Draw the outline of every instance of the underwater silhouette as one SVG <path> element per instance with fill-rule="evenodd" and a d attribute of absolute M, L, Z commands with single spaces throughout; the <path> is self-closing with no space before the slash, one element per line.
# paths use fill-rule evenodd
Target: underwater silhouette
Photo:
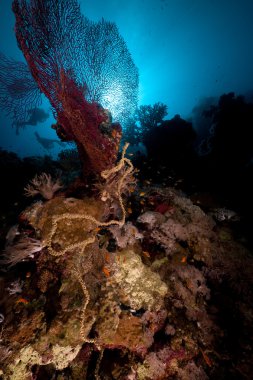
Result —
<path fill-rule="evenodd" d="M 49 151 L 53 149 L 55 144 L 57 144 L 63 147 L 64 147 L 67 145 L 59 140 L 46 138 L 45 137 L 41 137 L 38 132 L 34 132 L 36 139 L 41 146 L 48 151 Z"/>
<path fill-rule="evenodd" d="M 37 110 L 42 100 L 41 93 L 37 84 L 33 78 L 29 68 L 26 63 L 9 58 L 0 52 L 0 106 L 4 113 L 9 114 L 12 120 L 12 125 L 15 125 L 17 134 L 18 134 L 20 128 L 24 127 L 29 119 L 33 118 L 31 114 L 31 110 Z"/>
<path fill-rule="evenodd" d="M 29 118 L 29 119 L 25 121 L 13 122 L 13 124 L 16 128 L 16 134 L 19 134 L 19 128 L 28 125 L 35 126 L 39 123 L 43 123 L 45 121 L 49 118 L 49 114 L 44 111 L 43 109 L 39 108 L 34 108 L 27 111 Z"/>

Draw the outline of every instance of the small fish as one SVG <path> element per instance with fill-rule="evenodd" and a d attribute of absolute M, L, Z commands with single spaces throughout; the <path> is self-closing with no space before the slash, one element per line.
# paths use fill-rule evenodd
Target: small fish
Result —
<path fill-rule="evenodd" d="M 200 350 L 205 361 L 208 366 L 210 367 L 212 366 L 212 362 L 211 360 L 205 352 L 200 348 Z"/>
<path fill-rule="evenodd" d="M 141 192 L 140 195 L 141 197 L 145 195 L 147 193 L 145 192 Z"/>
<path fill-rule="evenodd" d="M 110 254 L 109 253 L 105 253 L 104 258 L 105 256 L 105 260 L 108 264 L 110 261 Z"/>
<path fill-rule="evenodd" d="M 18 305 L 20 303 L 27 304 L 30 302 L 24 298 L 19 298 L 16 302 Z"/>
<path fill-rule="evenodd" d="M 130 208 L 127 209 L 127 210 L 130 215 L 132 213 L 132 209 Z"/>
<path fill-rule="evenodd" d="M 146 257 L 150 258 L 150 253 L 146 251 L 142 251 L 143 255 Z"/>
<path fill-rule="evenodd" d="M 20 213 L 19 217 L 18 217 L 20 222 L 23 222 L 27 220 L 27 218 L 26 214 L 22 212 L 23 213 Z"/>
<path fill-rule="evenodd" d="M 99 232 L 101 229 L 101 227 L 97 227 L 96 229 L 95 227 L 95 232 Z"/>
<path fill-rule="evenodd" d="M 182 263 L 186 263 L 187 261 L 187 256 L 183 256 L 185 257 L 182 257 L 181 262 Z"/>
<path fill-rule="evenodd" d="M 106 277 L 110 277 L 110 272 L 108 268 L 104 267 L 103 266 L 103 270 L 102 268 L 104 274 L 105 274 Z"/>
<path fill-rule="evenodd" d="M 16 236 L 21 234 L 20 233 L 18 230 L 19 226 L 17 223 L 16 225 L 12 226 L 9 230 L 6 236 L 6 246 L 8 245 L 12 245 Z"/>
<path fill-rule="evenodd" d="M 115 129 L 111 131 L 113 132 L 111 134 L 113 138 L 117 137 L 118 133 Z"/>
<path fill-rule="evenodd" d="M 26 278 L 30 278 L 31 276 L 31 272 L 27 272 L 26 274 Z"/>

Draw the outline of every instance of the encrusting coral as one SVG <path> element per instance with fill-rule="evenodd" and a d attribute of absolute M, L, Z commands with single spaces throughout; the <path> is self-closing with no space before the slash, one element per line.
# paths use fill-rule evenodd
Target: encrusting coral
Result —
<path fill-rule="evenodd" d="M 121 298 L 121 302 L 136 310 L 142 309 L 147 310 L 155 310 L 159 311 L 163 305 L 163 300 L 167 293 L 168 289 L 165 283 L 161 281 L 160 276 L 156 273 L 152 272 L 150 268 L 144 265 L 139 255 L 135 253 L 133 249 L 128 248 L 120 252 L 120 263 L 115 271 L 111 281 L 119 288 L 119 294 L 122 294 Z"/>

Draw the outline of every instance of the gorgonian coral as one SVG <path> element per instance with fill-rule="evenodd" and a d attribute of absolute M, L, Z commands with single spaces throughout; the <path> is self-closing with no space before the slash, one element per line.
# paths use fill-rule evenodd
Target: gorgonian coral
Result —
<path fill-rule="evenodd" d="M 110 107 L 112 111 L 118 110 L 114 115 L 121 122 L 135 110 L 137 102 L 138 72 L 124 41 L 120 35 L 115 24 L 103 20 L 97 23 L 89 21 L 81 13 L 77 0 L 64 1 L 40 0 L 13 0 L 13 10 L 16 17 L 16 35 L 19 46 L 23 53 L 33 77 L 42 93 L 44 93 L 51 103 L 57 122 L 56 130 L 62 140 L 75 142 L 82 162 L 84 172 L 100 172 L 113 165 L 116 160 L 121 136 L 121 128 L 119 124 L 111 123 L 108 111 L 104 107 Z"/>

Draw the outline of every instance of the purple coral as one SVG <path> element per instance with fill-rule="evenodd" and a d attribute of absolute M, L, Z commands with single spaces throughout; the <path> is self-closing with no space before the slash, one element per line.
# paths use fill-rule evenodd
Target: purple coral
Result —
<path fill-rule="evenodd" d="M 5 265 L 11 267 L 19 263 L 20 262 L 27 260 L 34 257 L 34 254 L 41 251 L 43 247 L 40 241 L 35 239 L 24 236 L 18 242 L 12 245 L 9 245 L 5 248 L 3 257 L 1 260 L 0 264 Z"/>

